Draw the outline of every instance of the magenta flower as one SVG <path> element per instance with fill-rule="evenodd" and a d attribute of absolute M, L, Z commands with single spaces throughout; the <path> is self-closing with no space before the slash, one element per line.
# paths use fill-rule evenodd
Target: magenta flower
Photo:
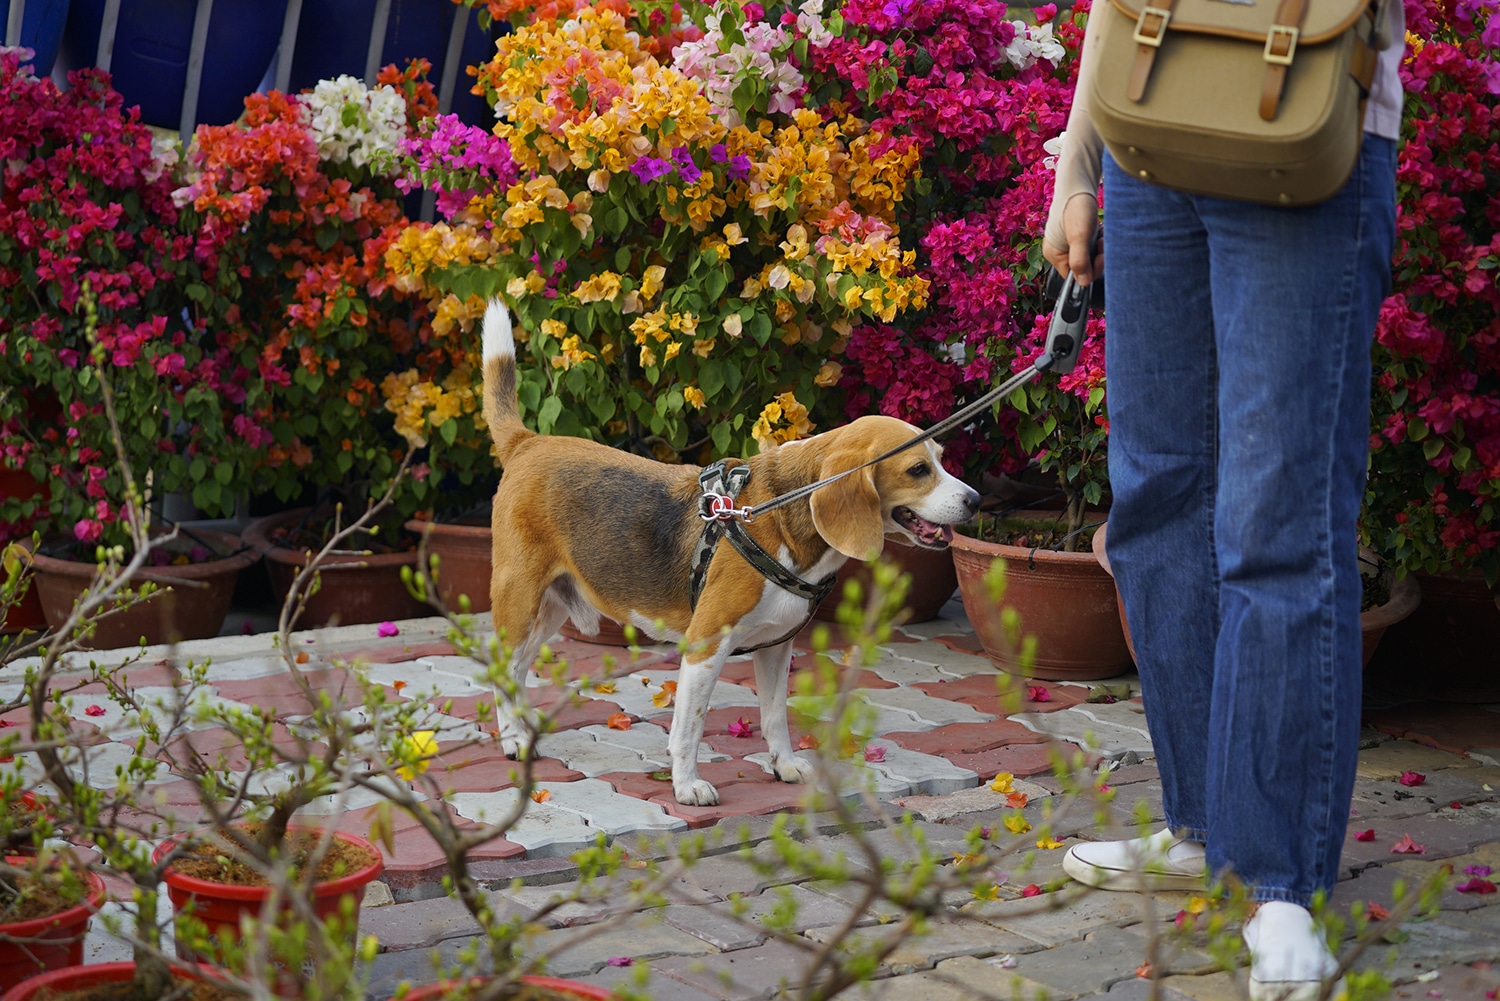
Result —
<path fill-rule="evenodd" d="M 382 621 L 377 628 L 377 634 L 379 637 L 386 638 L 397 636 L 400 631 L 393 621 Z"/>

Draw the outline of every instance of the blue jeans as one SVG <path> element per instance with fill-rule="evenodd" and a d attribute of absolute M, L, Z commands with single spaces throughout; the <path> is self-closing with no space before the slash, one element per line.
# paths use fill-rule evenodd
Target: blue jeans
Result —
<path fill-rule="evenodd" d="M 1395 143 L 1367 135 L 1353 176 L 1334 199 L 1310 208 L 1278 208 L 1174 192 L 1136 180 L 1106 156 L 1105 185 L 1109 472 L 1113 496 L 1106 545 L 1128 615 L 1170 826 L 1206 843 L 1210 867 L 1246 881 L 1256 899 L 1302 903 L 1336 883 L 1357 759 L 1361 701 L 1360 581 L 1355 533 L 1367 469 L 1371 339 L 1389 282 L 1395 211 Z"/>

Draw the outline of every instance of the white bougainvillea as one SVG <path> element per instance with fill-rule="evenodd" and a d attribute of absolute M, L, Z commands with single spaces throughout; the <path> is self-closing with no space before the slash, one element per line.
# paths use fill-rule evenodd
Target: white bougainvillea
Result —
<path fill-rule="evenodd" d="M 359 167 L 370 165 L 379 170 L 388 170 L 393 163 L 398 144 L 406 135 L 406 104 L 400 94 L 390 86 L 367 88 L 358 78 L 344 75 L 335 79 L 320 81 L 311 92 L 300 97 L 309 114 L 309 130 L 315 139 L 321 159 L 336 162 L 350 162 Z"/>

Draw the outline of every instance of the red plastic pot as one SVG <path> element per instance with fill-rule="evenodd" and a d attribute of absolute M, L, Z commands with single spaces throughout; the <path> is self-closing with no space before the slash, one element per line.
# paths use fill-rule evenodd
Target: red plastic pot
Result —
<path fill-rule="evenodd" d="M 3 997 L 10 999 L 17 984 L 48 971 L 81 964 L 83 956 L 83 947 L 90 919 L 103 903 L 106 891 L 104 882 L 96 873 L 85 871 L 83 875 L 88 886 L 88 894 L 83 902 L 58 914 L 15 923 L 0 923 L 0 989 L 9 992 Z M 21 856 L 6 856 L 7 863 L 19 868 L 32 864 L 35 860 Z"/>
<path fill-rule="evenodd" d="M 34 998 L 87 989 L 105 984 L 121 983 L 133 979 L 136 965 L 132 960 L 108 963 L 70 966 L 30 977 L 0 996 L 0 1001 L 30 1001 Z M 173 971 L 176 975 L 211 981 L 214 975 L 211 967 L 201 966 L 195 969 L 174 966 Z"/>
<path fill-rule="evenodd" d="M 555 991 L 563 997 L 576 998 L 582 1001 L 614 1001 L 614 993 L 603 987 L 552 977 L 527 976 L 522 978 L 523 983 L 539 989 Z M 436 984 L 415 988 L 405 995 L 405 1001 L 440 1001 L 457 986 L 457 981 L 444 981 Z M 475 984 L 484 982 L 476 979 Z"/>
<path fill-rule="evenodd" d="M 238 941 L 242 916 L 259 916 L 271 894 L 270 887 L 222 884 L 183 874 L 168 868 L 163 875 L 174 909 L 180 913 L 190 907 L 194 917 L 205 924 L 211 937 L 227 941 Z M 347 832 L 335 831 L 333 836 L 344 843 L 359 846 L 373 852 L 376 861 L 365 868 L 334 880 L 314 884 L 312 906 L 317 918 L 325 920 L 339 913 L 344 898 L 352 898 L 356 926 L 365 886 L 380 876 L 384 869 L 383 858 L 377 848 L 368 840 Z M 153 854 L 153 861 L 159 862 L 185 839 L 175 837 L 162 841 Z M 291 826 L 287 833 L 315 832 L 315 828 Z M 179 955 L 191 959 L 183 950 L 179 947 Z"/>

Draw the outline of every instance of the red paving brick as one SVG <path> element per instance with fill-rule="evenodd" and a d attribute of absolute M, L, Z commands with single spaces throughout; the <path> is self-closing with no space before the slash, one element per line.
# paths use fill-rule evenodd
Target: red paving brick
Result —
<path fill-rule="evenodd" d="M 922 732 L 896 732 L 885 734 L 882 739 L 888 739 L 909 750 L 950 758 L 956 754 L 976 754 L 1007 746 L 1044 743 L 1048 738 L 1008 719 L 1001 719 L 992 722 L 952 724 Z"/>
<path fill-rule="evenodd" d="M 670 789 L 652 797 L 647 801 L 660 805 L 669 815 L 680 817 L 692 828 L 708 827 L 730 818 L 769 814 L 797 808 L 810 790 L 806 785 L 775 782 L 734 782 L 718 786 L 720 804 L 708 807 L 685 806 L 677 803 Z M 700 770 L 700 774 L 707 778 L 707 770 Z"/>
<path fill-rule="evenodd" d="M 427 656 L 451 656 L 458 652 L 448 641 L 429 641 L 410 644 L 389 643 L 367 647 L 361 647 L 337 651 L 336 658 L 346 664 L 358 662 L 373 663 L 399 663 Z"/>

